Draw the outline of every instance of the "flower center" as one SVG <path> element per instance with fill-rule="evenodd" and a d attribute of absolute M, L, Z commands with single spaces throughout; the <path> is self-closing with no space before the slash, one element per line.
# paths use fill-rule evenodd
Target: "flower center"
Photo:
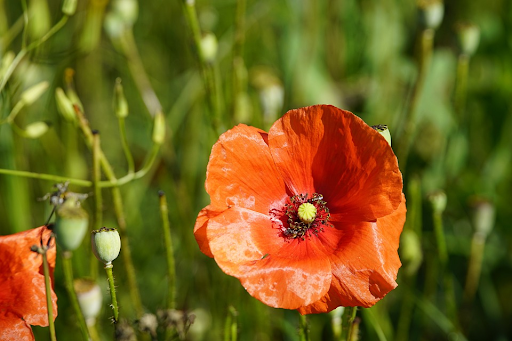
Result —
<path fill-rule="evenodd" d="M 301 221 L 307 224 L 309 224 L 313 222 L 316 217 L 317 210 L 315 206 L 312 204 L 308 202 L 301 204 L 298 209 L 298 216 Z"/>
<path fill-rule="evenodd" d="M 312 196 L 308 197 L 308 194 L 302 194 L 293 196 L 288 199 L 284 209 L 284 213 L 286 217 L 287 225 L 283 220 L 282 229 L 284 236 L 293 239 L 299 238 L 303 240 L 308 236 L 316 235 L 324 230 L 324 226 L 333 226 L 328 223 L 330 217 L 329 210 L 327 207 L 322 195 L 315 192 Z"/>

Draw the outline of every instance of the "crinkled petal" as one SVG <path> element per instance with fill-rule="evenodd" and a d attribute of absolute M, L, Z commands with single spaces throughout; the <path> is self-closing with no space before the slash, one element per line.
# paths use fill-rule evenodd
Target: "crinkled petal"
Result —
<path fill-rule="evenodd" d="M 24 319 L 26 323 L 33 325 L 48 326 L 45 285 L 42 261 L 42 256 L 30 250 L 31 245 L 40 245 L 42 236 L 42 243 L 46 246 L 52 232 L 43 226 L 38 228 L 11 235 L 0 237 L 0 286 L 1 290 L 0 311 L 7 313 L 11 313 Z M 52 240 L 47 254 L 50 270 L 50 275 L 52 278 L 56 254 L 54 239 Z M 54 317 L 57 317 L 57 298 L 52 288 L 51 293 Z"/>
<path fill-rule="evenodd" d="M 295 194 L 320 192 L 328 204 L 333 220 L 347 222 L 374 221 L 393 212 L 398 206 L 401 200 L 402 180 L 395 155 L 383 137 L 352 113 L 328 105 L 318 105 L 290 111 L 273 125 L 269 133 L 269 144 L 272 156 L 287 186 Z"/>
<path fill-rule="evenodd" d="M 273 227 L 269 216 L 246 209 L 234 207 L 209 220 L 207 228 L 207 236 L 210 242 L 210 249 L 219 267 L 228 274 L 239 278 L 242 284 L 251 295 L 270 306 L 290 309 L 294 309 L 312 303 L 324 296 L 330 286 L 331 278 L 330 260 L 326 252 L 333 252 L 326 249 L 319 239 L 313 238 L 302 241 L 298 239 L 290 240 L 283 238 L 280 230 Z"/>
<path fill-rule="evenodd" d="M 264 214 L 268 214 L 271 204 L 276 201 L 282 200 L 286 195 L 285 185 L 271 157 L 267 142 L 267 133 L 261 130 L 244 125 L 238 125 L 220 136 L 218 142 L 213 146 L 207 170 L 206 189 L 210 196 L 212 206 L 227 208 L 234 206 L 250 209 Z"/>
<path fill-rule="evenodd" d="M 34 341 L 35 339 L 32 331 L 30 325 L 29 325 L 19 317 L 13 314 L 2 311 L 0 313 L 0 340 L 5 341 Z"/>
<path fill-rule="evenodd" d="M 396 211 L 389 215 L 381 218 L 374 223 L 362 223 L 344 228 L 349 231 L 340 242 L 338 251 L 331 257 L 333 276 L 331 287 L 324 297 L 310 306 L 300 308 L 299 313 L 304 314 L 328 312 L 340 306 L 355 306 L 370 307 L 398 285 L 395 282 L 398 270 L 401 265 L 398 254 L 399 237 L 405 221 L 405 196 Z"/>
<path fill-rule="evenodd" d="M 194 228 L 194 235 L 201 251 L 206 255 L 213 258 L 213 254 L 211 252 L 209 245 L 209 241 L 207 237 L 207 227 L 209 219 L 213 218 L 223 212 L 213 209 L 212 205 L 208 205 L 208 206 L 201 210 L 198 215 Z"/>

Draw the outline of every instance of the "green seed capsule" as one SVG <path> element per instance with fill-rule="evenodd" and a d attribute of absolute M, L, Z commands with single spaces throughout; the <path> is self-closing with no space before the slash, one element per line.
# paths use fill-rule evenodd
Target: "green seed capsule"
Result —
<path fill-rule="evenodd" d="M 56 218 L 55 225 L 53 230 L 56 236 L 57 243 L 65 251 L 73 251 L 77 249 L 81 243 L 84 237 L 88 227 L 88 214 L 84 209 L 78 206 L 76 200 L 66 200 L 56 211 Z"/>
<path fill-rule="evenodd" d="M 121 247 L 121 243 L 120 236 L 118 232 L 115 228 L 109 228 L 103 227 L 98 230 L 92 231 L 91 239 L 91 243 L 93 252 L 98 259 L 106 265 L 112 264 L 110 263 L 117 258 L 120 252 Z"/>

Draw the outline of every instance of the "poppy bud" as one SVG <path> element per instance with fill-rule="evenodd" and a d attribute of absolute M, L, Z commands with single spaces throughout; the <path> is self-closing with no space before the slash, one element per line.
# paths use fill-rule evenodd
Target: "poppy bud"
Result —
<path fill-rule="evenodd" d="M 442 1 L 438 0 L 418 0 L 418 8 L 419 20 L 423 27 L 430 29 L 437 29 L 441 23 L 444 15 L 444 7 Z"/>
<path fill-rule="evenodd" d="M 446 207 L 447 202 L 447 198 L 445 193 L 441 191 L 437 191 L 433 193 L 431 193 L 428 197 L 428 198 L 431 204 L 432 208 L 434 212 L 439 214 L 443 213 Z"/>
<path fill-rule="evenodd" d="M 477 25 L 466 23 L 458 23 L 455 28 L 456 32 L 458 46 L 461 53 L 470 56 L 474 54 L 478 46 L 480 37 L 480 31 Z"/>
<path fill-rule="evenodd" d="M 87 230 L 88 224 L 88 215 L 86 211 L 79 206 L 79 201 L 72 197 L 65 200 L 62 205 L 57 208 L 55 225 L 53 230 L 57 238 L 56 239 L 60 247 L 65 251 L 73 251 L 77 249 L 81 243 Z"/>
<path fill-rule="evenodd" d="M 154 143 L 160 145 L 164 142 L 165 136 L 165 119 L 163 113 L 160 111 L 158 111 L 155 116 L 154 119 L 154 125 L 153 130 L 152 139 Z"/>
<path fill-rule="evenodd" d="M 473 223 L 476 233 L 478 233 L 485 237 L 487 237 L 492 230 L 494 225 L 495 217 L 495 209 L 492 203 L 486 200 L 479 200 L 474 203 Z"/>
<path fill-rule="evenodd" d="M 212 33 L 207 33 L 202 37 L 200 47 L 201 45 L 201 56 L 204 61 L 208 63 L 213 63 L 216 57 L 218 48 L 218 44 L 216 36 Z"/>
<path fill-rule="evenodd" d="M 48 81 L 44 81 L 32 86 L 24 91 L 21 95 L 21 101 L 26 105 L 30 105 L 40 98 L 43 93 L 45 92 L 49 85 Z"/>
<path fill-rule="evenodd" d="M 3 78 L 6 71 L 12 63 L 15 57 L 15 55 L 13 51 L 8 51 L 2 56 L 0 66 L 0 78 Z"/>
<path fill-rule="evenodd" d="M 62 12 L 66 15 L 71 16 L 75 13 L 77 6 L 77 0 L 64 0 L 62 7 Z"/>
<path fill-rule="evenodd" d="M 76 116 L 73 105 L 69 98 L 67 97 L 62 88 L 56 88 L 55 95 L 58 110 L 64 118 L 68 121 L 73 122 L 76 120 Z"/>
<path fill-rule="evenodd" d="M 117 0 L 113 2 L 113 9 L 115 13 L 116 13 L 126 26 L 132 26 L 137 19 L 138 15 L 138 4 L 136 0 Z"/>
<path fill-rule="evenodd" d="M 400 239 L 400 258 L 403 264 L 405 273 L 410 276 L 416 273 L 423 260 L 423 254 L 420 241 L 417 233 L 410 229 L 405 229 L 402 233 Z"/>
<path fill-rule="evenodd" d="M 74 279 L 74 288 L 76 292 L 79 304 L 85 319 L 88 325 L 95 325 L 95 320 L 99 313 L 101 309 L 102 303 L 102 294 L 101 290 L 99 286 L 94 280 L 88 279 Z"/>
<path fill-rule="evenodd" d="M 118 231 L 114 228 L 110 228 L 102 227 L 101 229 L 92 231 L 91 240 L 92 249 L 97 259 L 104 263 L 106 265 L 110 265 L 112 261 L 116 259 L 120 252 L 121 246 L 121 242 L 120 237 Z"/>
<path fill-rule="evenodd" d="M 120 78 L 117 78 L 116 81 L 114 95 L 114 109 L 117 117 L 122 118 L 127 117 L 128 115 L 128 106 L 124 93 Z"/>
<path fill-rule="evenodd" d="M 386 140 L 391 147 L 391 136 L 387 125 L 374 125 L 376 126 L 372 126 L 372 128 L 379 132 Z"/>
<path fill-rule="evenodd" d="M 30 124 L 26 126 L 24 133 L 24 136 L 28 138 L 35 139 L 39 138 L 47 132 L 49 128 L 49 126 L 46 122 L 42 121 L 38 121 Z"/>

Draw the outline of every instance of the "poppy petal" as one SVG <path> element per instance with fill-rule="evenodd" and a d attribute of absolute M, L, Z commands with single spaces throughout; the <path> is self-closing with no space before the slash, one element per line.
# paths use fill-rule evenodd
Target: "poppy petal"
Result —
<path fill-rule="evenodd" d="M 269 144 L 273 158 L 287 186 L 295 194 L 320 192 L 328 204 L 333 220 L 346 222 L 373 221 L 394 211 L 401 202 L 402 178 L 395 155 L 383 137 L 359 118 L 351 113 L 329 105 L 318 105 L 290 111 L 273 125 L 269 133 Z"/>
<path fill-rule="evenodd" d="M 340 306 L 357 306 L 368 307 L 372 306 L 398 285 L 395 281 L 398 270 L 401 265 L 397 252 L 400 234 L 404 223 L 406 210 L 404 196 L 402 202 L 396 211 L 389 215 L 379 219 L 374 223 L 364 223 L 353 226 L 346 230 L 353 231 L 352 235 L 347 234 L 340 244 L 338 252 L 331 257 L 333 276 L 332 284 L 327 294 L 320 300 L 309 306 L 300 308 L 300 314 L 321 313 L 330 311 Z"/>
<path fill-rule="evenodd" d="M 211 204 L 200 211 L 196 220 L 194 228 L 194 235 L 201 251 L 206 255 L 213 258 L 213 254 L 211 252 L 209 245 L 209 241 L 207 237 L 207 226 L 209 219 L 213 218 L 221 213 L 213 209 Z"/>
<path fill-rule="evenodd" d="M 281 200 L 286 192 L 284 183 L 272 159 L 267 143 L 267 133 L 256 128 L 243 125 L 238 125 L 220 136 L 218 142 L 213 146 L 207 170 L 206 190 L 210 196 L 212 205 L 226 208 L 237 206 L 257 211 L 264 214 L 268 214 L 272 202 Z"/>
<path fill-rule="evenodd" d="M 297 239 L 290 242 L 282 236 L 282 232 L 273 226 L 269 216 L 238 207 L 233 207 L 208 221 L 207 236 L 210 242 L 211 251 L 218 265 L 225 273 L 239 278 L 243 285 L 250 294 L 270 306 L 292 309 L 311 303 L 321 298 L 329 289 L 331 278 L 330 262 L 320 241 L 308 243 Z"/>
<path fill-rule="evenodd" d="M 0 236 L 0 285 L 1 291 L 0 310 L 23 318 L 26 323 L 33 325 L 48 326 L 45 285 L 42 262 L 42 256 L 30 250 L 31 245 L 40 245 L 41 241 L 47 246 L 51 233 L 47 227 L 43 226 L 38 228 L 6 236 Z M 55 242 L 52 241 L 47 251 L 47 255 L 50 271 L 50 275 L 52 278 L 55 265 L 56 250 Z M 57 298 L 52 288 L 51 292 L 54 317 L 57 317 Z"/>
<path fill-rule="evenodd" d="M 8 313 L 2 312 L 0 315 L 0 340 L 7 341 L 31 341 L 35 340 L 33 333 L 30 326 L 18 316 Z"/>

